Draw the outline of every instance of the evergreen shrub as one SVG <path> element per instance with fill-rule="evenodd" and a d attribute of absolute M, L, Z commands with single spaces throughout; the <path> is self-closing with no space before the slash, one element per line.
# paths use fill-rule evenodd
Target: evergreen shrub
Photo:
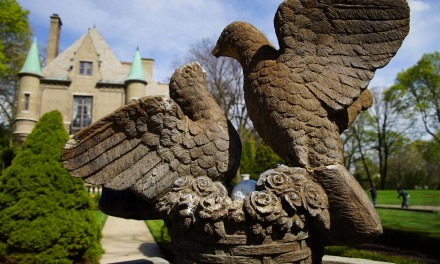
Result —
<path fill-rule="evenodd" d="M 97 263 L 103 251 L 100 244 L 101 230 L 96 218 L 90 210 L 91 202 L 87 192 L 82 181 L 71 177 L 61 165 L 60 160 L 61 149 L 68 139 L 68 135 L 62 124 L 62 116 L 57 110 L 43 115 L 18 152 L 11 165 L 0 177 L 0 263 Z"/>
<path fill-rule="evenodd" d="M 258 144 L 258 148 L 255 148 L 255 142 L 252 138 L 243 144 L 242 150 L 242 154 L 240 164 L 240 174 L 250 174 L 250 178 L 254 180 L 258 180 L 260 174 L 267 170 L 276 168 L 278 164 L 283 164 L 284 162 L 269 146 L 262 142 Z"/>

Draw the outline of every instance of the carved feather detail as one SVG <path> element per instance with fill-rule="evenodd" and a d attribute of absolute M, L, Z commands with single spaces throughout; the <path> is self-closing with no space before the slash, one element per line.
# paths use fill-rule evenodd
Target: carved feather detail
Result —
<path fill-rule="evenodd" d="M 371 106 L 372 102 L 370 92 L 364 92 L 376 69 L 385 66 L 396 53 L 409 30 L 409 8 L 406 1 L 374 0 L 345 1 L 337 0 L 288 0 L 280 4 L 274 19 L 275 28 L 280 48 L 276 50 L 259 30 L 246 22 L 235 22 L 227 26 L 222 33 L 212 53 L 216 56 L 226 56 L 234 58 L 242 64 L 245 74 L 244 94 L 249 115 L 260 135 L 268 145 L 290 165 L 312 168 L 333 164 L 342 164 L 342 147 L 338 135 L 353 122 L 359 112 Z"/>

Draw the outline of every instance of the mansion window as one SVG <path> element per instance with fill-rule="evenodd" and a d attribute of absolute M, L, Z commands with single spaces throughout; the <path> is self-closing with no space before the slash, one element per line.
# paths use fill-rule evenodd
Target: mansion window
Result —
<path fill-rule="evenodd" d="M 84 61 L 80 61 L 79 64 L 79 75 L 91 76 L 92 74 L 92 68 L 93 64 L 92 62 Z"/>
<path fill-rule="evenodd" d="M 92 96 L 74 96 L 73 115 L 72 120 L 72 132 L 76 132 L 85 127 L 91 124 L 92 118 L 92 106 L 93 100 Z"/>
<path fill-rule="evenodd" d="M 24 96 L 24 109 L 25 111 L 29 111 L 30 98 L 30 94 L 29 93 L 25 93 Z"/>

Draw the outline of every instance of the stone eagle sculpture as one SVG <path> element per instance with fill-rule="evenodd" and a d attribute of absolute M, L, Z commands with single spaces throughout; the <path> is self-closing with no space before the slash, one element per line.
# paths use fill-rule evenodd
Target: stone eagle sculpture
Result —
<path fill-rule="evenodd" d="M 361 187 L 343 165 L 342 148 L 339 135 L 350 126 L 359 112 L 371 106 L 372 97 L 367 87 L 376 69 L 385 66 L 396 53 L 409 30 L 409 8 L 405 0 L 286 0 L 278 8 L 274 22 L 280 49 L 274 48 L 263 34 L 250 24 L 243 22 L 234 22 L 224 29 L 213 51 L 213 55 L 232 57 L 242 64 L 244 75 L 244 93 L 249 115 L 260 136 L 287 164 L 262 173 L 254 190 L 239 199 L 232 200 L 227 184 L 237 171 L 241 153 L 241 144 L 237 133 L 208 91 L 203 70 L 197 63 L 190 63 L 175 71 L 170 82 L 170 98 L 146 97 L 126 105 L 81 131 L 65 145 L 62 151 L 62 165 L 75 177 L 79 177 L 92 184 L 103 184 L 104 191 L 100 206 L 106 213 L 122 217 L 143 219 L 163 217 L 171 235 L 178 263 L 320 263 L 325 245 L 358 243 L 372 240 L 382 233 L 382 228 L 378 216 Z"/>
<path fill-rule="evenodd" d="M 342 224 L 337 229 L 344 230 L 358 214 L 368 225 L 359 225 L 362 221 L 355 223 L 360 229 L 353 227 L 356 232 L 371 232 L 370 228 L 380 227 L 380 222 L 373 208 L 367 200 L 362 189 L 343 166 L 342 145 L 339 134 L 350 126 L 360 111 L 367 109 L 372 105 L 372 96 L 367 88 L 369 81 L 373 78 L 375 70 L 386 65 L 396 53 L 409 30 L 409 9 L 405 0 L 392 1 L 388 0 L 371 1 L 367 0 L 341 1 L 329 0 L 291 0 L 282 2 L 277 11 L 274 20 L 275 28 L 280 48 L 277 50 L 257 28 L 245 22 L 235 22 L 227 26 L 222 33 L 212 55 L 232 57 L 242 65 L 244 73 L 244 95 L 249 116 L 262 139 L 290 166 L 298 166 L 315 172 L 316 179 L 326 190 L 330 200 L 330 205 L 337 209 L 332 215 L 340 219 L 333 224 Z M 345 234 L 339 231 L 331 237 L 337 240 L 346 240 L 338 237 Z M 348 201 L 357 205 L 351 207 L 343 205 Z M 346 217 L 350 222 L 340 220 Z"/>

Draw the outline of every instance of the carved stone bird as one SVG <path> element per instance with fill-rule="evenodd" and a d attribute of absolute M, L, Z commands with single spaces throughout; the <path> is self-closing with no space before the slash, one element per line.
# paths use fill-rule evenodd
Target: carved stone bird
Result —
<path fill-rule="evenodd" d="M 325 245 L 364 242 L 372 239 L 382 232 L 380 220 L 362 188 L 342 164 L 342 150 L 339 134 L 354 121 L 359 112 L 372 106 L 371 94 L 366 88 L 376 69 L 385 66 L 397 51 L 409 29 L 409 9 L 405 0 L 286 0 L 280 6 L 275 17 L 275 26 L 280 48 L 276 50 L 261 32 L 248 23 L 236 22 L 226 27 L 213 50 L 213 55 L 233 57 L 241 63 L 245 75 L 244 92 L 249 114 L 259 134 L 288 165 L 262 173 L 255 190 L 245 195 L 244 199 L 232 200 L 223 185 L 236 173 L 240 159 L 241 147 L 238 135 L 206 88 L 205 75 L 199 64 L 191 63 L 177 70 L 171 78 L 169 99 L 148 96 L 125 106 L 81 131 L 77 136 L 68 142 L 62 151 L 62 163 L 72 176 L 79 177 L 92 184 L 101 184 L 117 193 L 113 198 L 116 203 L 123 197 L 122 207 L 137 199 L 126 196 L 127 192 L 155 204 L 155 209 L 164 218 L 182 262 L 231 263 L 248 261 L 283 263 L 320 263 Z M 134 211 L 144 210 L 139 205 Z M 121 215 L 131 217 L 130 213 Z"/>
<path fill-rule="evenodd" d="M 238 168 L 241 152 L 241 143 L 237 133 L 207 89 L 204 71 L 198 63 L 190 63 L 175 71 L 171 79 L 170 88 L 170 98 L 156 97 L 145 97 L 120 108 L 101 120 L 82 130 L 66 144 L 62 151 L 62 164 L 72 176 L 82 178 L 85 182 L 106 187 L 116 191 L 129 191 L 150 202 L 167 192 L 175 181 L 182 176 L 207 176 L 214 180 L 226 182 L 234 176 Z"/>
<path fill-rule="evenodd" d="M 216 57 L 223 56 L 234 58 L 242 65 L 244 74 L 244 95 L 249 115 L 256 129 L 265 142 L 290 166 L 302 167 L 315 172 L 316 179 L 326 190 L 331 208 L 332 222 L 340 227 L 332 228 L 339 231 L 333 233 L 335 240 L 346 241 L 352 238 L 344 238 L 344 229 L 351 225 L 356 232 L 377 234 L 381 232 L 380 221 L 362 189 L 343 165 L 342 145 L 339 136 L 354 120 L 359 112 L 370 107 L 372 103 L 371 93 L 367 89 L 367 85 L 374 75 L 375 70 L 386 65 L 395 54 L 409 30 L 409 8 L 405 0 L 356 0 L 352 1 L 330 0 L 286 0 L 279 6 L 274 19 L 275 29 L 279 44 L 279 49 L 275 48 L 261 32 L 253 26 L 244 22 L 234 22 L 224 29 L 212 52 Z"/>
<path fill-rule="evenodd" d="M 287 0 L 280 5 L 274 19 L 275 28 L 280 48 L 276 50 L 261 32 L 253 26 L 244 22 L 235 22 L 227 26 L 222 33 L 212 53 L 216 56 L 227 56 L 235 59 L 242 65 L 244 73 L 244 93 L 249 115 L 259 134 L 288 165 L 312 168 L 333 164 L 342 164 L 343 160 L 339 134 L 353 122 L 358 112 L 371 106 L 372 102 L 371 94 L 366 88 L 376 69 L 385 66 L 396 53 L 409 29 L 409 9 L 405 0 L 368 0 L 346 1 L 324 0 Z"/>

